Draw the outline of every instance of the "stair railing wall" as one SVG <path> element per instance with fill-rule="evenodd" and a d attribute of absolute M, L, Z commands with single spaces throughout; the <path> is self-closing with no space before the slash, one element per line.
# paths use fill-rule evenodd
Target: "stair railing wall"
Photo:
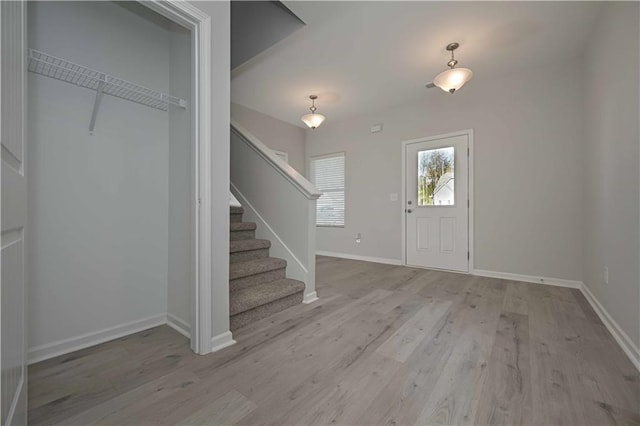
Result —
<path fill-rule="evenodd" d="M 256 238 L 270 239 L 272 255 L 287 260 L 287 277 L 305 282 L 304 303 L 310 303 L 317 299 L 315 284 L 316 200 L 322 194 L 306 178 L 278 157 L 265 145 L 247 130 L 232 119 L 231 124 L 231 190 L 245 210 L 245 219 L 258 223 Z"/>

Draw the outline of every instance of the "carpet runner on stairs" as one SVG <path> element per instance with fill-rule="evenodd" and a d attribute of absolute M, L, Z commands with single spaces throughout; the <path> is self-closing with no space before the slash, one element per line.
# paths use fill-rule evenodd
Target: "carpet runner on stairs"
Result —
<path fill-rule="evenodd" d="M 244 211 L 243 207 L 230 207 L 230 268 L 229 272 L 230 304 L 230 314 L 231 330 L 235 330 L 253 322 L 298 304 L 302 302 L 305 284 L 300 281 L 286 278 L 286 261 L 278 258 L 269 257 L 270 240 L 255 239 L 256 223 L 241 222 Z"/>

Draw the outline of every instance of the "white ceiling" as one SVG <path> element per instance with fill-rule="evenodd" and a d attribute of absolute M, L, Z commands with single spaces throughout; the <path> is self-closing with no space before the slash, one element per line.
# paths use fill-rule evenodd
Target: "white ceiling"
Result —
<path fill-rule="evenodd" d="M 437 94 L 451 96 L 437 89 L 425 89 L 424 85 L 445 68 L 450 55 L 444 49 L 449 42 L 459 41 L 461 47 L 455 52 L 460 66 L 471 68 L 475 74 L 469 85 L 497 73 L 501 74 L 542 63 L 563 62 L 566 57 L 576 57 L 582 53 L 601 4 L 593 2 L 375 2 L 285 1 L 286 5 L 308 25 L 234 71 L 232 75 L 231 101 L 304 128 L 300 118 L 310 107 L 309 94 L 318 94 L 317 111 L 334 121 Z M 463 89 L 454 96 L 463 96 Z"/>

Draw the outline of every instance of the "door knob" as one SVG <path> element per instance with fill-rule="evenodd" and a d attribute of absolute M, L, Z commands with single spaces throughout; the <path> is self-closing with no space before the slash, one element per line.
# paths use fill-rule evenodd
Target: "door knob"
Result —
<path fill-rule="evenodd" d="M 412 213 L 412 209 L 407 209 L 406 212 L 408 213 Z"/>

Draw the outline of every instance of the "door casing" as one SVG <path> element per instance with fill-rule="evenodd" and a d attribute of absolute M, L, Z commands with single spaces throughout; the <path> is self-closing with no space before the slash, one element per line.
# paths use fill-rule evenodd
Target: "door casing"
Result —
<path fill-rule="evenodd" d="M 202 355 L 212 352 L 212 239 L 212 198 L 211 113 L 211 17 L 184 1 L 159 0 L 155 1 L 137 0 L 144 6 L 191 30 L 192 74 L 192 129 L 195 157 L 192 164 L 195 175 L 195 187 L 192 214 L 195 226 L 193 246 L 195 255 L 192 267 L 190 332 L 191 336 L 191 347 L 194 352 Z"/>
<path fill-rule="evenodd" d="M 405 153 L 408 145 L 416 143 L 425 142 L 446 138 L 466 135 L 468 138 L 468 147 L 469 151 L 468 162 L 468 195 L 469 199 L 468 218 L 469 263 L 469 270 L 468 274 L 473 274 L 474 268 L 474 193 L 474 156 L 473 129 L 467 129 L 449 133 L 403 141 L 401 148 L 401 173 L 402 202 L 399 211 L 401 217 L 402 241 L 401 252 L 403 265 L 407 265 L 406 240 L 406 215 L 405 210 L 407 201 L 406 194 L 406 176 L 407 170 L 406 157 Z M 463 272 L 452 271 L 451 272 L 461 273 Z"/>

